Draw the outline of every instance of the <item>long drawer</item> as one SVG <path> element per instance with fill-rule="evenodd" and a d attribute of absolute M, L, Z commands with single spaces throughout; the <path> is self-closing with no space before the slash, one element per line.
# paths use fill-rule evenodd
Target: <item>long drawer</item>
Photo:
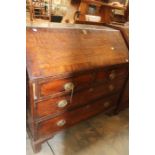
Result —
<path fill-rule="evenodd" d="M 110 97 L 106 98 L 104 98 L 100 99 L 93 103 L 82 107 L 75 110 L 73 110 L 66 112 L 59 116 L 45 121 L 38 124 L 38 138 L 42 138 L 52 134 L 53 133 L 65 128 L 71 126 L 76 123 L 82 120 L 84 120 L 98 113 L 109 109 L 116 105 L 118 99 L 118 95 L 116 94 Z"/>
<path fill-rule="evenodd" d="M 72 101 L 71 99 L 71 95 L 64 96 L 60 97 L 52 98 L 51 99 L 42 101 L 37 103 L 37 109 L 36 107 L 37 117 L 39 118 L 54 114 L 59 112 L 68 110 L 74 107 L 82 105 L 87 103 L 100 97 L 112 94 L 116 92 L 119 92 L 122 87 L 124 83 L 125 79 L 118 79 L 114 81 L 109 81 L 101 85 L 97 85 L 88 89 L 86 89 L 82 91 L 76 92 L 78 93 L 73 94 Z"/>
<path fill-rule="evenodd" d="M 127 75 L 127 67 L 114 67 L 116 68 L 106 69 L 101 69 L 96 72 L 92 72 L 83 74 L 77 76 L 71 75 L 73 76 L 69 78 L 59 79 L 44 80 L 39 82 L 39 89 L 40 87 L 39 94 L 39 99 L 40 97 L 53 96 L 58 95 L 70 92 L 73 88 L 74 86 L 74 91 L 79 90 L 79 89 L 91 86 L 93 83 L 97 83 L 102 82 L 107 79 L 113 80 L 119 78 L 119 77 L 123 77 Z"/>

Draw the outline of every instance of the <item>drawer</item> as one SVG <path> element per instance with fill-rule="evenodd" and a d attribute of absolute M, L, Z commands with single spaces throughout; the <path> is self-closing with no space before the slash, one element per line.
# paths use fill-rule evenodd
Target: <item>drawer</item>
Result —
<path fill-rule="evenodd" d="M 115 68 L 109 69 L 99 70 L 96 75 L 96 79 L 95 82 L 98 82 L 96 83 L 101 82 L 102 82 L 106 79 L 113 80 L 120 78 L 127 77 L 128 73 L 128 68 L 126 67 L 117 67 L 119 68 Z"/>
<path fill-rule="evenodd" d="M 75 77 L 63 79 L 56 79 L 46 82 L 44 82 L 40 83 L 40 97 L 46 96 L 59 94 L 65 92 L 70 92 L 73 88 L 74 86 L 74 90 L 76 90 L 80 88 L 88 86 L 93 82 L 94 78 L 95 75 L 93 73 L 89 73 L 89 74 L 80 75 Z"/>
<path fill-rule="evenodd" d="M 74 94 L 73 95 L 71 103 L 70 100 L 70 96 L 68 95 L 60 97 L 52 98 L 51 99 L 42 101 L 37 103 L 37 116 L 38 118 L 46 116 L 60 112 L 65 111 L 74 107 L 79 106 L 83 104 L 85 104 L 100 97 L 108 95 L 120 91 L 123 85 L 125 80 L 123 79 L 118 79 L 120 80 L 110 81 L 106 82 L 101 85 L 97 85 L 81 91 L 77 92 Z"/>
<path fill-rule="evenodd" d="M 59 79 L 55 79 L 47 82 L 41 82 L 40 85 L 39 95 L 40 97 L 49 96 L 54 96 L 60 94 L 71 92 L 74 86 L 74 91 L 76 91 L 80 89 L 81 88 L 89 87 L 92 83 L 98 83 L 103 82 L 106 80 L 114 80 L 118 78 L 122 78 L 127 76 L 128 71 L 127 67 L 118 67 L 116 68 L 99 70 L 99 71 L 81 75 L 70 78 Z"/>
<path fill-rule="evenodd" d="M 59 116 L 52 119 L 47 120 L 38 124 L 38 138 L 42 138 L 52 134 L 53 133 L 70 126 L 82 120 L 84 120 L 91 116 L 92 116 L 98 113 L 109 109 L 115 106 L 117 102 L 118 98 L 118 95 L 113 95 L 113 96 L 106 98 L 104 98 L 100 99 L 93 103 L 82 107 L 72 111 L 66 112 Z"/>

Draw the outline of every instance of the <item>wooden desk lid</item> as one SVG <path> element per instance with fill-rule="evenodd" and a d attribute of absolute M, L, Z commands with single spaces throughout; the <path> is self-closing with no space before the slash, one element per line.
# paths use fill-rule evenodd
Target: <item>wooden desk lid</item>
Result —
<path fill-rule="evenodd" d="M 104 27 L 99 29 L 95 28 L 96 29 L 90 29 L 85 27 L 81 28 L 70 28 L 72 27 L 64 28 L 42 28 L 36 27 L 38 28 L 27 27 L 26 34 L 27 36 L 26 40 L 27 64 L 27 68 L 29 76 L 32 79 L 49 77 L 50 76 L 55 76 L 68 73 L 69 74 L 76 72 L 112 65 L 118 64 L 127 63 L 128 59 L 128 50 L 121 34 L 118 30 L 112 30 L 114 29 Z"/>
<path fill-rule="evenodd" d="M 129 48 L 129 24 L 127 23 L 123 25 L 113 24 L 103 24 L 106 26 L 119 30 L 123 33 L 124 39 L 125 39 L 128 46 Z"/>

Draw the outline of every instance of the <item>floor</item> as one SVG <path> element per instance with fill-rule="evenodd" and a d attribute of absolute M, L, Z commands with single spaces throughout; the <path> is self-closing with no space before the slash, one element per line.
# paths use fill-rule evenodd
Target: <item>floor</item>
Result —
<path fill-rule="evenodd" d="M 110 116 L 104 114 L 100 114 L 86 121 L 84 121 L 68 129 L 57 134 L 51 139 L 49 141 L 42 144 L 42 150 L 36 155 L 128 155 L 129 153 L 128 142 L 129 144 L 129 124 L 128 126 L 129 120 L 128 109 L 125 110 L 120 112 L 118 115 Z M 26 146 L 27 155 L 34 155 L 34 154 L 31 147 L 29 137 L 28 139 L 28 135 L 26 139 L 27 143 L 27 148 Z"/>

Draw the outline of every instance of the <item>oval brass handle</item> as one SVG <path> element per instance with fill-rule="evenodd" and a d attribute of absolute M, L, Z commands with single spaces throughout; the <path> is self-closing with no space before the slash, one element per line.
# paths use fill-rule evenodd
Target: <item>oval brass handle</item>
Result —
<path fill-rule="evenodd" d="M 67 91 L 73 90 L 74 86 L 75 85 L 71 82 L 68 82 L 70 83 L 66 83 L 64 86 L 64 89 Z"/>
<path fill-rule="evenodd" d="M 115 71 L 112 71 L 109 76 L 109 77 L 111 80 L 115 78 L 116 76 Z"/>
<path fill-rule="evenodd" d="M 104 103 L 104 107 L 109 107 L 110 105 L 110 101 L 109 103 L 108 101 Z"/>
<path fill-rule="evenodd" d="M 61 120 L 57 122 L 57 126 L 59 126 L 60 127 L 65 125 L 66 123 L 66 121 L 65 120 Z"/>
<path fill-rule="evenodd" d="M 58 102 L 58 107 L 61 108 L 65 107 L 68 103 L 67 100 L 62 100 Z"/>
<path fill-rule="evenodd" d="M 115 87 L 113 87 L 115 86 L 111 84 L 110 86 L 109 84 L 109 90 L 112 91 L 113 91 Z"/>

